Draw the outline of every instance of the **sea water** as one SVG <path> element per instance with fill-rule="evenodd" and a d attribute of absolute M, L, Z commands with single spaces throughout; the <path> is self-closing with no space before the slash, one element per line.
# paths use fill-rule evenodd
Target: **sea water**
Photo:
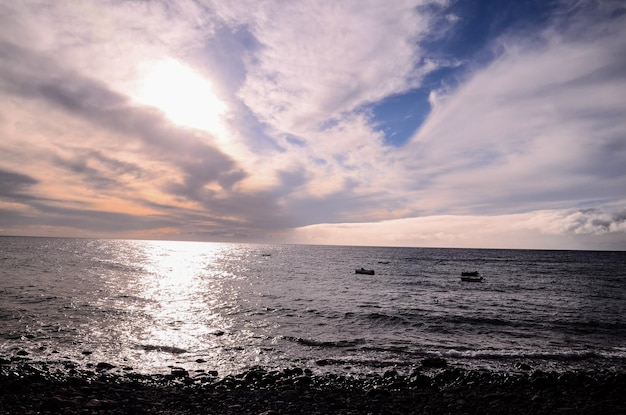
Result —
<path fill-rule="evenodd" d="M 255 365 L 270 368 L 307 367 L 319 372 L 366 373 L 393 369 L 407 372 L 426 357 L 437 356 L 458 367 L 509 371 L 521 365 L 544 370 L 597 369 L 626 370 L 626 252 L 407 248 L 242 244 L 16 237 L 0 237 L 0 357 L 20 357 L 40 362 L 70 361 L 87 366 L 102 362 L 148 374 L 167 373 L 173 365 L 191 370 L 216 370 L 222 375 L 240 372 Z M 477 270 L 485 279 L 481 282 L 461 282 L 460 272 Z M 355 268 L 375 269 L 375 275 L 355 274 Z"/>

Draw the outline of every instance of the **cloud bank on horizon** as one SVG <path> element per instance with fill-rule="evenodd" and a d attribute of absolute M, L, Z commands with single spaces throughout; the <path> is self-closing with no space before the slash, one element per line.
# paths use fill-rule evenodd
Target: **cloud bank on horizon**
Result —
<path fill-rule="evenodd" d="M 621 1 L 512 1 L 383 0 L 305 1 L 106 1 L 66 2 L 32 0 L 0 3 L 0 234 L 411 246 L 591 249 L 626 249 L 626 6 Z"/>

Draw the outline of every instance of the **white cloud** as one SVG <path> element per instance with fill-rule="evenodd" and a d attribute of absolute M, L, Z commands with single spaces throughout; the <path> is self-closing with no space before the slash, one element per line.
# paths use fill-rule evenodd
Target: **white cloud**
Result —
<path fill-rule="evenodd" d="M 294 242 L 307 243 L 382 246 L 465 247 L 491 248 L 538 249 L 626 249 L 626 211 L 616 212 L 609 212 L 598 209 L 539 211 L 520 214 L 485 216 L 473 216 L 447 215 L 400 219 L 370 223 L 321 224 L 297 228 L 290 236 Z M 604 245 L 603 240 L 594 238 L 603 235 L 611 235 L 611 245 Z"/>
<path fill-rule="evenodd" d="M 367 2 L 359 1 L 336 2 L 254 2 L 254 6 L 241 2 L 230 3 L 228 13 L 234 25 L 244 25 L 253 33 L 260 45 L 248 63 L 247 79 L 238 94 L 260 119 L 280 131 L 298 135 L 317 129 L 323 123 L 340 118 L 343 113 L 352 111 L 363 104 L 373 102 L 393 93 L 404 91 L 418 82 L 420 54 L 417 41 L 427 33 L 429 17 L 415 9 L 422 1 Z"/>
<path fill-rule="evenodd" d="M 304 197 L 317 198 L 343 192 L 362 195 L 382 194 L 402 182 L 392 151 L 384 145 L 382 135 L 372 123 L 369 114 L 362 112 L 362 106 L 419 85 L 422 75 L 439 67 L 433 60 L 423 60 L 419 41 L 428 34 L 432 16 L 418 6 L 443 2 L 410 0 L 390 2 L 373 1 L 313 2 L 211 2 L 215 11 L 231 28 L 249 31 L 258 44 L 245 55 L 246 75 L 237 95 L 265 127 L 265 131 L 285 152 L 273 154 L 264 153 L 262 158 L 248 161 L 255 173 L 249 180 L 276 184 L 279 175 L 286 171 L 299 173 L 304 181 L 291 195 L 298 200 Z M 361 204 L 352 208 L 356 217 L 371 209 Z M 270 156 L 273 160 L 269 172 L 267 160 Z"/>
<path fill-rule="evenodd" d="M 141 63 L 185 55 L 201 47 L 204 37 L 212 35 L 214 29 L 210 17 L 196 3 L 190 0 L 171 2 L 150 1 L 146 2 L 116 1 L 112 0 L 75 2 L 68 1 L 27 0 L 18 2 L 4 2 L 0 7 L 0 38 L 49 56 L 54 57 L 66 67 L 112 86 L 117 91 L 123 93 L 129 81 L 138 76 L 138 68 Z"/>
<path fill-rule="evenodd" d="M 461 213 L 478 212 L 510 212 L 570 206 L 590 200 L 611 200 L 625 189 L 626 135 L 626 64 L 623 59 L 626 54 L 626 20 L 621 16 L 605 26 L 602 35 L 585 36 L 578 33 L 557 34 L 548 30 L 541 41 L 529 42 L 513 38 L 506 39 L 501 55 L 491 64 L 474 72 L 454 91 L 442 91 L 431 95 L 432 114 L 406 148 L 406 165 L 415 177 L 429 178 L 432 184 L 425 196 L 427 209 Z"/>

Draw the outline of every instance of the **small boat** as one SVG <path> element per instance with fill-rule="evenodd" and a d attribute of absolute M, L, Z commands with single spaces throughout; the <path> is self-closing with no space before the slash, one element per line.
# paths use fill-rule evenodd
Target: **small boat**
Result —
<path fill-rule="evenodd" d="M 480 282 L 484 279 L 483 278 L 477 271 L 474 271 L 470 272 L 461 272 L 461 281 L 474 282 Z"/>
<path fill-rule="evenodd" d="M 391 262 L 389 261 L 378 261 L 379 264 L 388 264 Z"/>
<path fill-rule="evenodd" d="M 373 270 L 369 270 L 362 268 L 358 269 L 355 269 L 355 274 L 362 274 L 371 275 L 375 275 L 375 271 Z"/>

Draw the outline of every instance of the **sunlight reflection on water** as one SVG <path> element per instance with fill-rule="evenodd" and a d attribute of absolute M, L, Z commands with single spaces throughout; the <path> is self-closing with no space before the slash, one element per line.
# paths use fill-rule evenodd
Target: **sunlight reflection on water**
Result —
<path fill-rule="evenodd" d="M 234 276 L 225 273 L 221 265 L 225 255 L 229 255 L 229 247 L 225 245 L 182 242 L 143 242 L 141 248 L 145 273 L 135 281 L 138 298 L 143 298 L 141 313 L 145 315 L 134 340 L 145 352 L 142 358 L 148 360 L 150 366 L 160 366 L 171 361 L 171 355 L 192 352 L 205 356 L 220 347 L 216 334 L 229 329 L 230 324 L 221 311 L 228 306 L 231 299 L 226 291 L 227 287 L 226 278 Z"/>

